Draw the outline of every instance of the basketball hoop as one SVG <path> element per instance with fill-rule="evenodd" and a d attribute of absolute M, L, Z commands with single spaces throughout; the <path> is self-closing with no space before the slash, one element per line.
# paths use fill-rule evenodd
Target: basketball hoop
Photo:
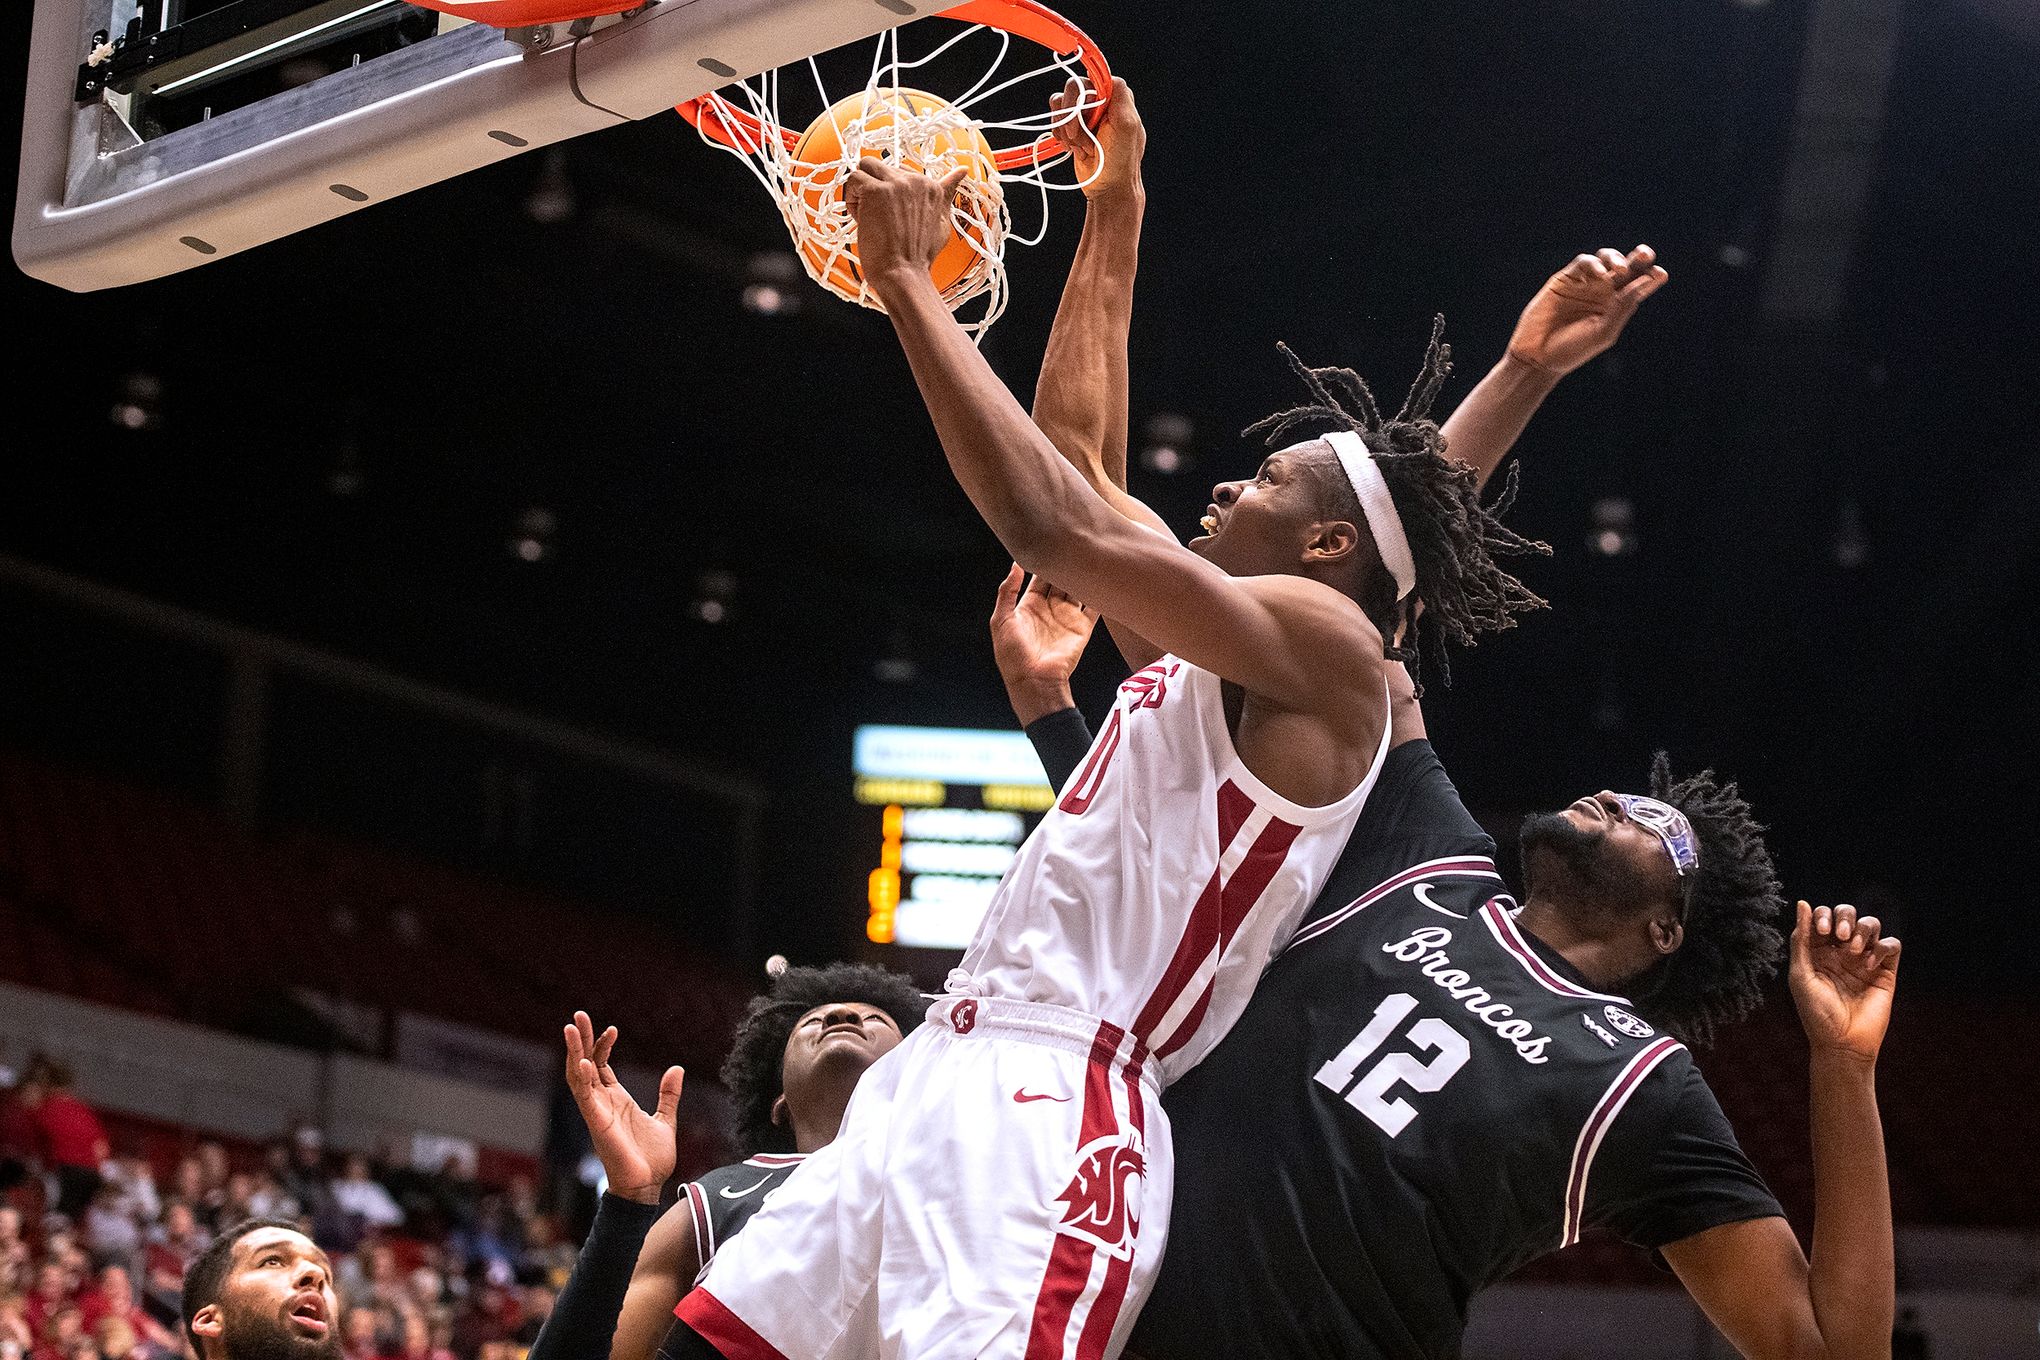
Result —
<path fill-rule="evenodd" d="M 856 264 L 854 223 L 842 199 L 843 182 L 867 154 L 937 178 L 959 166 L 967 172 L 952 212 L 953 238 L 936 263 L 935 280 L 951 311 L 982 297 L 983 312 L 962 325 L 978 337 L 1003 313 L 1008 294 L 1003 252 L 1008 240 L 1033 245 L 1046 233 L 1048 190 L 1082 188 L 1078 181 L 1049 174 L 1070 158 L 1052 130 L 1061 119 L 1081 114 L 1087 136 L 1102 118 L 1111 75 L 1102 52 L 1081 30 L 1035 0 L 969 0 L 932 17 L 965 25 L 920 57 L 903 57 L 898 28 L 879 35 L 862 90 L 833 98 L 816 58 L 806 61 L 823 110 L 810 122 L 787 123 L 780 105 L 783 67 L 677 106 L 708 143 L 738 155 L 779 204 L 797 254 L 812 279 L 845 300 L 883 311 Z M 997 40 L 985 70 L 957 98 L 945 98 L 903 82 L 904 72 L 921 81 L 939 59 L 957 63 L 964 44 L 981 33 Z M 1040 192 L 1040 222 L 1031 235 L 1015 235 L 1006 190 L 1019 184 Z M 988 101 L 1014 102 L 1013 92 L 1032 83 L 1040 90 L 1039 111 L 996 118 Z M 1010 76 L 1003 71 L 1015 38 L 1047 50 L 1049 60 Z M 1048 110 L 1047 94 L 1073 76 L 1085 80 L 1085 95 L 1073 111 Z"/>

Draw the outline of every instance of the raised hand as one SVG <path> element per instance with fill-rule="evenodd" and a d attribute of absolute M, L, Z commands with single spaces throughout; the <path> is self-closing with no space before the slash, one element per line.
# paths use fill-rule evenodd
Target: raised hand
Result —
<path fill-rule="evenodd" d="M 596 1036 L 589 1015 L 578 1010 L 564 1032 L 566 1051 L 566 1079 L 607 1176 L 610 1193 L 642 1203 L 657 1204 L 664 1182 L 673 1174 L 677 1161 L 676 1124 L 684 1073 L 680 1067 L 670 1067 L 661 1078 L 656 1111 L 648 1115 L 617 1080 L 608 1062 L 619 1033 L 613 1025 Z"/>
<path fill-rule="evenodd" d="M 1509 357 L 1562 377 L 1610 348 L 1641 303 L 1668 280 L 1667 271 L 1657 264 L 1653 248 L 1640 244 L 1626 255 L 1611 248 L 1580 255 L 1549 279 L 1522 312 L 1508 347 Z"/>
<path fill-rule="evenodd" d="M 845 183 L 845 204 L 857 226 L 858 265 L 874 290 L 882 292 L 888 283 L 903 278 L 927 278 L 938 254 L 951 239 L 955 194 L 969 171 L 959 166 L 938 179 L 866 156 Z"/>
<path fill-rule="evenodd" d="M 1084 123 L 1096 98 L 1089 83 L 1073 77 L 1067 81 L 1064 90 L 1050 97 L 1051 111 L 1068 114 L 1051 127 L 1057 142 L 1071 155 L 1073 166 L 1087 198 L 1103 197 L 1139 189 L 1146 134 L 1131 91 L 1124 80 L 1115 76 L 1103 118 L 1094 130 Z"/>
<path fill-rule="evenodd" d="M 1797 922 L 1791 941 L 1789 983 L 1803 1026 L 1815 1051 L 1871 1062 L 1876 1058 L 1889 1022 L 1901 945 L 1896 937 L 1881 937 L 1881 924 L 1875 916 L 1859 916 L 1852 905 L 1812 907 L 1804 900 L 1797 902 Z"/>
<path fill-rule="evenodd" d="M 1068 682 L 1091 636 L 1097 615 L 1037 576 L 1030 581 L 1016 562 L 999 588 L 991 621 L 994 656 L 1022 725 L 1070 705 Z"/>

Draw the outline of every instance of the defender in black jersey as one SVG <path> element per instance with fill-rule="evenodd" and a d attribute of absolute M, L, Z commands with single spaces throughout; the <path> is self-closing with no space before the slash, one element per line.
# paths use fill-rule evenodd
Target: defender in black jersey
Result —
<path fill-rule="evenodd" d="M 1608 990 L 1530 929 L 1491 860 L 1492 843 L 1468 814 L 1427 741 L 1416 736 L 1392 750 L 1371 804 L 1326 890 L 1225 1042 L 1165 1094 L 1180 1153 L 1175 1235 L 1129 1352 L 1144 1357 L 1456 1357 L 1471 1294 L 1596 1226 L 1664 1255 L 1713 1318 L 1746 1355 L 1873 1354 L 1888 1334 L 1892 1300 L 1890 1217 L 1869 1071 L 1885 1024 L 1899 947 L 1872 918 L 1800 904 L 1792 985 L 1815 1046 L 1816 1183 L 1822 1219 L 1812 1274 L 1775 1201 L 1745 1157 L 1684 1044 L 1646 1019 L 1649 1007 Z M 1029 732 L 1058 785 L 1083 756 L 1083 723 L 1070 708 L 1030 723 Z M 1605 792 L 1559 815 L 1587 825 L 1623 815 Z M 1608 881 L 1648 875 L 1643 859 L 1603 863 Z M 1533 827 L 1526 852 L 1535 867 L 1543 853 Z"/>
<path fill-rule="evenodd" d="M 665 1073 L 656 1112 L 648 1115 L 616 1081 L 607 1063 L 617 1036 L 613 1026 L 598 1037 L 584 1012 L 565 1028 L 568 1080 L 610 1182 L 573 1273 L 532 1351 L 532 1360 L 649 1360 L 673 1326 L 673 1308 L 724 1241 L 740 1229 L 810 1152 L 831 1142 L 862 1074 L 920 1022 L 927 1002 L 909 978 L 874 966 L 840 964 L 787 970 L 746 1011 L 721 1074 L 735 1105 L 737 1142 L 747 1156 L 683 1186 L 677 1202 L 661 1216 L 659 1198 L 676 1162 L 674 1131 L 682 1074 L 678 1067 Z"/>
<path fill-rule="evenodd" d="M 1874 919 L 1799 903 L 1791 986 L 1812 1046 L 1817 1234 L 1810 1264 L 1681 1043 L 1746 1010 L 1778 956 L 1777 887 L 1760 834 L 1738 795 L 1705 775 L 1674 786 L 1660 765 L 1648 799 L 1602 792 L 1524 827 L 1527 902 L 1518 908 L 1425 736 L 1413 688 L 1403 676 L 1388 764 L 1331 880 L 1225 1042 L 1165 1094 L 1179 1154 L 1171 1245 L 1128 1352 L 1158 1360 L 1204 1357 L 1454 1357 L 1471 1293 L 1595 1225 L 1662 1253 L 1705 1310 L 1746 1356 L 1887 1355 L 1894 1293 L 1890 1214 L 1873 1080 L 1900 952 Z M 1505 358 L 1446 422 L 1447 446 L 1486 480 L 1558 377 L 1606 349 L 1664 273 L 1641 247 L 1577 257 L 1526 308 Z M 1075 601 L 1014 573 L 1001 590 L 992 636 L 1009 697 L 1059 787 L 1090 742 L 1065 685 L 1092 623 Z M 1129 299 L 1073 278 L 1056 325 L 1104 333 Z M 1359 385 L 1327 379 L 1315 414 L 1334 426 L 1350 421 L 1337 396 Z M 1104 389 L 1100 424 L 1123 430 L 1123 390 Z"/>

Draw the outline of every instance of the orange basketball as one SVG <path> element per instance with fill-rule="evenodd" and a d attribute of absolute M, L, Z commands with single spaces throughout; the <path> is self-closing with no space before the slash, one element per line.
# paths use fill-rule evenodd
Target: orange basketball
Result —
<path fill-rule="evenodd" d="M 855 94 L 835 104 L 804 131 L 792 154 L 793 161 L 820 167 L 799 190 L 811 213 L 824 207 L 826 200 L 841 194 L 845 132 L 862 119 L 862 135 L 857 148 L 916 171 L 928 170 L 930 161 L 967 167 L 970 177 L 997 197 L 992 147 L 973 125 L 937 133 L 894 158 L 885 130 L 893 125 L 893 109 L 928 115 L 950 108 L 948 102 L 922 91 L 902 88 Z M 937 256 L 930 273 L 938 289 L 946 290 L 965 276 L 980 257 L 963 234 L 952 230 L 952 237 Z M 861 283 L 853 248 L 831 262 L 826 248 L 807 240 L 799 247 L 813 272 L 854 293 Z M 970 237 L 983 245 L 982 230 L 973 228 Z"/>

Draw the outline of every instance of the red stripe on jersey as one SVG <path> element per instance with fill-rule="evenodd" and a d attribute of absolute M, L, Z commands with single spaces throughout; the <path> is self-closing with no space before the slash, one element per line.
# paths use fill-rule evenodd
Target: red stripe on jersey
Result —
<path fill-rule="evenodd" d="M 697 1254 L 699 1267 L 706 1267 L 717 1250 L 713 1222 L 704 1188 L 696 1182 L 690 1182 L 686 1187 L 690 1215 L 695 1229 Z"/>
<path fill-rule="evenodd" d="M 1222 856 L 1255 808 L 1252 798 L 1229 779 L 1221 785 L 1217 793 L 1218 833 L 1218 848 Z"/>
<path fill-rule="evenodd" d="M 1247 916 L 1260 901 L 1269 883 L 1282 865 L 1302 827 L 1272 818 L 1222 890 L 1216 947 L 1221 958 Z M 1166 1058 L 1185 1046 L 1196 1034 L 1215 990 L 1216 971 L 1194 1006 L 1169 1037 L 1156 1048 L 1156 1057 Z M 1198 956 L 1199 963 L 1210 949 L 1209 943 Z"/>
<path fill-rule="evenodd" d="M 725 1305 L 702 1288 L 696 1287 L 684 1297 L 676 1309 L 676 1315 L 728 1360 L 788 1360 L 785 1356 Z"/>
<path fill-rule="evenodd" d="M 1209 950 L 1217 932 L 1217 918 L 1223 902 L 1222 866 L 1215 866 L 1192 911 L 1176 950 L 1162 979 L 1134 1022 L 1134 1032 L 1148 1041 L 1182 990 L 1186 987 Z"/>
<path fill-rule="evenodd" d="M 1080 1331 L 1074 1360 L 1102 1360 L 1124 1302 L 1131 1272 L 1131 1259 L 1115 1256 L 1109 1258 L 1101 1287 Z"/>
<path fill-rule="evenodd" d="M 1591 1163 L 1606 1130 L 1634 1090 L 1651 1071 L 1681 1045 L 1675 1039 L 1664 1037 L 1655 1041 L 1638 1053 L 1612 1083 L 1586 1121 L 1577 1140 L 1568 1179 L 1560 1247 L 1568 1246 L 1580 1241 L 1585 1192 Z"/>
<path fill-rule="evenodd" d="M 1225 926 L 1228 887 L 1223 877 L 1225 853 L 1255 809 L 1252 798 L 1228 779 L 1217 790 L 1218 862 L 1194 906 L 1164 976 L 1134 1021 L 1133 1031 L 1151 1045 L 1157 1039 L 1155 1031 L 1187 987 L 1206 958 L 1230 936 Z M 1291 828 L 1289 837 L 1292 841 L 1299 828 Z M 1269 828 L 1288 824 L 1270 821 Z M 1236 878 L 1246 865 L 1235 871 Z"/>
<path fill-rule="evenodd" d="M 1088 1283 L 1096 1248 L 1085 1240 L 1058 1231 L 1033 1312 L 1025 1360 L 1062 1360 L 1074 1306 Z M 1100 1021 L 1086 1071 L 1084 1104 L 1077 1146 L 1079 1150 L 1116 1129 L 1117 1123 L 1111 1100 L 1112 1065 L 1126 1033 L 1115 1026 Z"/>
<path fill-rule="evenodd" d="M 1060 811 L 1079 816 L 1087 810 L 1097 791 L 1121 738 L 1121 712 L 1115 709 L 1077 776 L 1072 780 L 1059 805 Z"/>

